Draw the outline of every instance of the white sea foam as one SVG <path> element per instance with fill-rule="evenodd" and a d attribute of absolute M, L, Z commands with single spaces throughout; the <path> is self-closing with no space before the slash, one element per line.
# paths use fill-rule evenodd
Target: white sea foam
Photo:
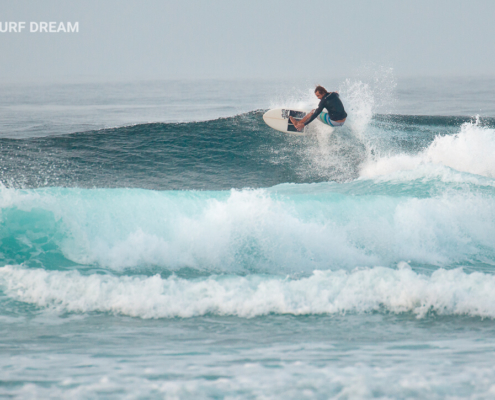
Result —
<path fill-rule="evenodd" d="M 157 275 L 150 277 L 113 276 L 96 274 L 85 276 L 76 271 L 65 272 L 7 266 L 0 268 L 0 281 L 4 294 L 18 301 L 63 312 L 106 312 L 143 318 L 162 318 L 203 316 L 207 314 L 252 317 L 273 313 L 298 315 L 343 313 L 350 312 L 364 313 L 378 311 L 397 313 L 412 313 L 422 318 L 430 312 L 445 315 L 464 315 L 495 318 L 495 276 L 477 272 L 466 275 L 461 269 L 451 270 L 439 269 L 430 276 L 413 272 L 406 262 L 400 262 L 397 269 L 378 267 L 356 270 L 350 273 L 343 271 L 314 271 L 311 276 L 298 279 L 252 275 L 246 277 L 234 276 L 212 276 L 208 278 L 189 280 L 173 277 L 164 279 Z"/>
<path fill-rule="evenodd" d="M 459 133 L 453 135 L 439 136 L 424 150 L 417 154 L 398 154 L 371 158 L 361 166 L 360 176 L 366 178 L 391 175 L 401 171 L 416 171 L 420 169 L 442 175 L 447 174 L 446 169 L 441 170 L 437 167 L 447 167 L 457 171 L 469 173 L 495 179 L 495 130 L 481 126 L 477 122 L 463 124 Z"/>
<path fill-rule="evenodd" d="M 231 272 L 247 271 L 292 273 L 317 269 L 351 269 L 357 266 L 388 265 L 403 259 L 440 266 L 461 263 L 492 263 L 495 246 L 492 239 L 495 235 L 495 205 L 491 197 L 476 193 L 448 193 L 430 198 L 416 198 L 375 195 L 355 196 L 332 192 L 333 186 L 320 185 L 287 185 L 266 190 L 250 190 L 223 192 L 160 192 L 140 190 L 90 190 L 68 189 L 24 190 L 4 189 L 0 197 L 1 215 L 6 227 L 17 227 L 19 217 L 27 231 L 16 234 L 23 243 L 40 251 L 38 230 L 42 227 L 48 242 L 55 244 L 64 257 L 77 263 L 97 265 L 119 270 L 150 265 L 162 266 L 170 270 L 187 267 L 203 270 Z"/>

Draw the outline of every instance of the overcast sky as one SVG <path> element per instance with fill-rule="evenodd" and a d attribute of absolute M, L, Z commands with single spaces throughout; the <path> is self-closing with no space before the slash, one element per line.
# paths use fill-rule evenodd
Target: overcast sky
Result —
<path fill-rule="evenodd" d="M 1 23 L 25 21 L 28 26 L 22 33 L 0 33 L 0 82 L 98 81 L 189 78 L 298 78 L 311 80 L 332 76 L 345 77 L 368 65 L 393 68 L 397 76 L 495 75 L 495 0 L 416 0 L 412 1 L 386 0 L 295 1 L 289 0 L 238 1 L 234 0 L 148 0 L 144 1 L 118 0 L 73 0 L 14 1 L 2 0 L 0 7 Z M 29 22 L 79 22 L 79 33 L 29 33 Z"/>

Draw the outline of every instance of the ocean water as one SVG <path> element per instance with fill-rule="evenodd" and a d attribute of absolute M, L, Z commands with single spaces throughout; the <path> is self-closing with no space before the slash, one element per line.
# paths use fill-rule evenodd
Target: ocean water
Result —
<path fill-rule="evenodd" d="M 346 126 L 333 131 L 315 121 L 307 137 L 290 136 L 272 130 L 263 123 L 262 114 L 268 107 L 316 105 L 311 82 L 225 81 L 187 81 L 62 85 L 2 85 L 0 100 L 0 398 L 151 399 L 495 399 L 495 117 L 495 78 L 395 79 L 389 70 L 363 77 L 328 80 L 328 88 L 339 90 L 349 116 Z"/>

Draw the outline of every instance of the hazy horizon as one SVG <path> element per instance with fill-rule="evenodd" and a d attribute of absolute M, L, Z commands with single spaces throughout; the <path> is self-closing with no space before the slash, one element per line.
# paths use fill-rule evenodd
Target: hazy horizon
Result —
<path fill-rule="evenodd" d="M 282 1 L 234 3 L 221 0 L 205 3 L 198 0 L 166 1 L 151 0 L 143 4 L 133 0 L 97 2 L 48 0 L 42 3 L 23 1 L 3 3 L 1 22 L 17 21 L 32 22 L 46 21 L 79 23 L 79 33 L 30 33 L 27 29 L 20 33 L 0 33 L 0 44 L 3 56 L 0 62 L 0 83 L 113 82 L 194 79 L 290 79 L 314 81 L 331 77 L 335 79 L 356 76 L 364 69 L 392 69 L 397 78 L 430 77 L 494 77 L 495 51 L 492 40 L 495 35 L 495 3 L 481 0 L 468 3 L 441 0 L 433 3 L 423 0 L 413 3 L 398 3 L 388 0 L 372 2 L 357 0 L 345 2 L 315 1 L 303 6 L 297 1 Z"/>

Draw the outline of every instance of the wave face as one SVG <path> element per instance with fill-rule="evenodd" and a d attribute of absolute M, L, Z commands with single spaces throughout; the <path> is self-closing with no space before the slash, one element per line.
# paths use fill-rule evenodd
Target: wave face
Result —
<path fill-rule="evenodd" d="M 105 188 L 120 187 L 162 190 L 218 190 L 269 187 L 282 183 L 347 182 L 362 176 L 371 176 L 396 169 L 410 169 L 426 162 L 487 176 L 493 173 L 493 164 L 475 166 L 475 162 L 484 163 L 493 147 L 492 139 L 495 120 L 487 119 L 472 124 L 469 118 L 453 117 L 413 117 L 373 116 L 364 110 L 349 120 L 347 126 L 330 135 L 323 124 L 316 124 L 310 136 L 302 138 L 279 133 L 270 129 L 262 121 L 262 110 L 233 117 L 203 122 L 146 124 L 52 137 L 24 139 L 0 139 L 0 180 L 8 187 L 32 188 L 46 186 L 57 186 L 90 188 L 97 187 Z M 421 152 L 429 145 L 434 146 L 428 154 Z M 461 133 L 458 128 L 464 123 L 468 123 Z"/>

